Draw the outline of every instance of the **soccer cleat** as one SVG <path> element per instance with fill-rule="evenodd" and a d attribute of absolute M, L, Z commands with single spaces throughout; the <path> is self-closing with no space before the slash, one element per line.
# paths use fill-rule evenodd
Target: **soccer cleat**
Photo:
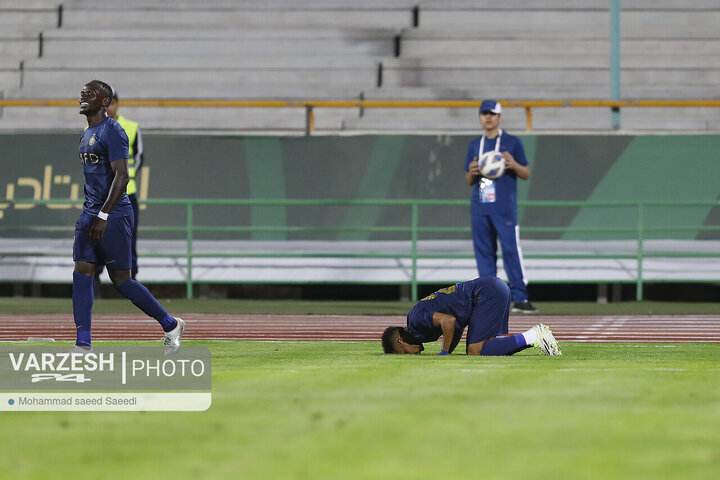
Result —
<path fill-rule="evenodd" d="M 533 327 L 536 333 L 537 337 L 535 345 L 548 356 L 553 356 L 562 355 L 560 347 L 557 341 L 554 337 L 549 327 L 543 324 L 539 324 Z"/>
<path fill-rule="evenodd" d="M 172 355 L 176 353 L 179 349 L 181 345 L 181 338 L 184 331 L 185 326 L 185 322 L 181 318 L 177 317 L 173 317 L 177 321 L 177 325 L 174 329 L 170 331 L 165 333 L 163 341 L 164 343 L 164 355 Z"/>
<path fill-rule="evenodd" d="M 512 309 L 512 312 L 519 313 L 527 314 L 532 313 L 536 313 L 537 309 L 527 300 L 522 302 L 514 302 Z"/>
<path fill-rule="evenodd" d="M 87 354 L 94 353 L 94 351 L 93 347 L 88 345 L 88 346 L 83 345 L 83 346 L 75 344 L 64 353 L 74 354 L 78 353 L 83 354 Z"/>

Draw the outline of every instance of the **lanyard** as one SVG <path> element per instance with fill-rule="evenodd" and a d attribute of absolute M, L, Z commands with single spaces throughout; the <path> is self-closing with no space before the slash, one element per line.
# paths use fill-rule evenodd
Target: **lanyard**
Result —
<path fill-rule="evenodd" d="M 498 129 L 498 134 L 494 151 L 499 152 L 500 150 L 500 143 L 501 141 L 502 129 Z M 480 141 L 478 158 L 480 158 L 484 152 L 484 147 L 485 135 L 483 134 Z"/>

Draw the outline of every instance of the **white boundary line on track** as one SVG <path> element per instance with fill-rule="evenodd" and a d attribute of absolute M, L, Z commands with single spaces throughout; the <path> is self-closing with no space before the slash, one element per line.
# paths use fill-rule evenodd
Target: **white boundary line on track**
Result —
<path fill-rule="evenodd" d="M 378 341 L 381 331 L 386 325 L 404 323 L 405 316 L 395 315 L 372 316 L 368 315 L 261 315 L 241 314 L 237 315 L 219 314 L 204 315 L 195 313 L 182 315 L 190 323 L 187 333 L 187 340 L 215 339 L 292 340 Z M 517 333 L 539 322 L 548 323 L 560 341 L 593 342 L 720 342 L 720 315 L 602 316 L 534 316 L 512 316 L 510 320 L 511 332 Z M 29 337 L 50 337 L 65 341 L 74 339 L 74 325 L 70 314 L 18 315 L 0 315 L 0 341 L 24 341 Z M 140 314 L 102 315 L 94 316 L 93 323 L 97 340 L 130 338 L 154 341 L 162 337 L 156 323 Z"/>

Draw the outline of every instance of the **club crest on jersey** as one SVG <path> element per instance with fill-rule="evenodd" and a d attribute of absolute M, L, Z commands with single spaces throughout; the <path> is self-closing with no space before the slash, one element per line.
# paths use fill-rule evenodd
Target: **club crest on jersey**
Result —
<path fill-rule="evenodd" d="M 90 137 L 88 144 L 90 145 L 88 146 L 93 146 L 96 142 L 96 137 L 94 133 L 91 138 Z"/>

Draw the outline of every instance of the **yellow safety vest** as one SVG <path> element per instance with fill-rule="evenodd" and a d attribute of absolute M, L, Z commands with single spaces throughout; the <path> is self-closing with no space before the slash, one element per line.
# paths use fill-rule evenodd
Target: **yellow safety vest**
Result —
<path fill-rule="evenodd" d="M 126 193 L 130 195 L 137 193 L 137 187 L 135 179 L 137 171 L 135 167 L 135 155 L 134 146 L 139 127 L 138 123 L 127 119 L 121 115 L 117 115 L 117 120 L 124 130 L 128 138 L 129 153 L 128 164 L 129 181 L 127 186 Z"/>

